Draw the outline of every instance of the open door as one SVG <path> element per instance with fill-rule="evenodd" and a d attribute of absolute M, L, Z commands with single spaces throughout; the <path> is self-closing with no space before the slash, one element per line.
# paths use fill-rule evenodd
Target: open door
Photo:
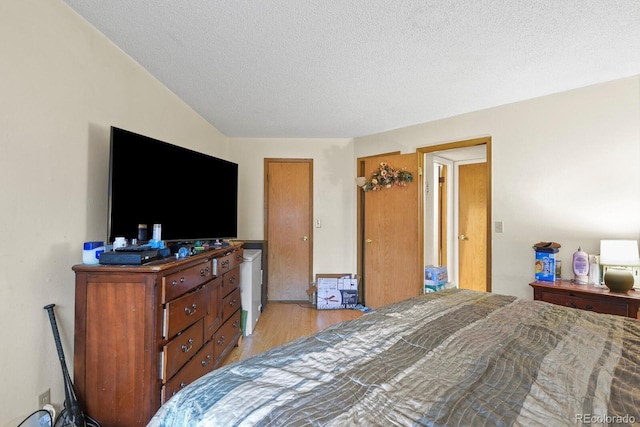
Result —
<path fill-rule="evenodd" d="M 363 261 L 363 284 L 364 302 L 367 307 L 375 309 L 384 305 L 406 299 L 420 294 L 422 273 L 421 250 L 422 241 L 419 216 L 420 210 L 418 159 L 418 153 L 399 155 L 384 155 L 366 158 L 364 162 L 365 178 L 369 178 L 373 170 L 379 168 L 381 162 L 385 162 L 396 170 L 403 169 L 413 174 L 413 181 L 404 187 L 394 187 L 365 192 L 363 204 L 363 240 L 361 244 Z"/>

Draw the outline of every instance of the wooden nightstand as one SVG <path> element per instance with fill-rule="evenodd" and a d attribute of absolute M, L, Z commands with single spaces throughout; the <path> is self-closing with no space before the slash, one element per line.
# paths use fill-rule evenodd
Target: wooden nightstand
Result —
<path fill-rule="evenodd" d="M 530 283 L 534 291 L 534 299 L 559 305 L 601 313 L 610 314 L 628 317 L 636 319 L 640 319 L 640 291 L 634 289 L 624 293 L 609 292 L 609 288 L 591 285 L 579 285 L 567 280 L 561 280 L 553 282 L 537 281 Z"/>

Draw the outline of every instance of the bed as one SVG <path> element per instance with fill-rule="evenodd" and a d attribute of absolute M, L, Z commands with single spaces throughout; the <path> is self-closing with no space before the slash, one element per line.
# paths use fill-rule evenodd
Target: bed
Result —
<path fill-rule="evenodd" d="M 149 426 L 396 426 L 426 425 L 433 426 L 491 426 L 640 425 L 640 321 L 623 317 L 599 314 L 503 295 L 451 289 L 420 296 L 384 307 L 354 320 L 335 325 L 323 331 L 214 371 L 188 386 L 163 405 L 150 422 Z"/>

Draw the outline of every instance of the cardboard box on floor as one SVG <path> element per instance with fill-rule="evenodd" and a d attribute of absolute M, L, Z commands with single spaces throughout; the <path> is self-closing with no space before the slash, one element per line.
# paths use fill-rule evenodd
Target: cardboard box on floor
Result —
<path fill-rule="evenodd" d="M 358 278 L 354 277 L 350 274 L 316 274 L 315 290 L 317 297 L 317 301 L 316 308 L 320 310 L 333 309 L 351 309 L 356 307 L 358 299 Z"/>

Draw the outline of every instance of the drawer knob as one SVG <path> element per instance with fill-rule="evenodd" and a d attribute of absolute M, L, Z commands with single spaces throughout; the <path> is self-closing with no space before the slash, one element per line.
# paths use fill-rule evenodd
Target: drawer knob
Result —
<path fill-rule="evenodd" d="M 197 312 L 197 305 L 198 304 L 194 303 L 190 307 L 186 306 L 184 310 L 187 315 L 192 316 Z"/>
<path fill-rule="evenodd" d="M 209 365 L 212 358 L 210 354 L 207 354 L 206 358 L 201 361 L 201 365 L 204 367 L 208 366 Z"/>
<path fill-rule="evenodd" d="M 217 340 L 217 344 L 219 345 L 223 345 L 225 338 L 225 336 L 223 335 L 221 335 L 220 339 Z"/>
<path fill-rule="evenodd" d="M 593 308 L 593 306 L 589 304 L 587 306 L 586 304 L 586 309 L 588 310 L 592 310 Z"/>
<path fill-rule="evenodd" d="M 229 305 L 230 307 L 234 307 L 237 302 L 237 301 L 235 298 L 233 299 L 230 301 L 229 300 Z"/>
<path fill-rule="evenodd" d="M 239 321 L 237 320 L 233 322 L 232 326 L 235 328 L 237 328 L 239 325 Z"/>
<path fill-rule="evenodd" d="M 235 283 L 237 279 L 235 275 L 229 278 L 229 282 L 232 284 L 236 284 Z"/>
<path fill-rule="evenodd" d="M 208 276 L 210 269 L 209 271 L 209 267 L 207 267 L 200 270 L 201 277 L 202 276 Z"/>
<path fill-rule="evenodd" d="M 574 308 L 577 308 L 577 304 L 574 302 L 570 302 L 569 305 Z"/>
<path fill-rule="evenodd" d="M 173 286 L 177 286 L 179 282 L 180 283 L 184 283 L 185 279 L 186 278 L 182 277 L 178 281 L 174 279 L 171 284 Z"/>
<path fill-rule="evenodd" d="M 194 340 L 192 339 L 194 338 L 190 338 L 188 341 L 188 346 L 185 344 L 184 343 L 181 347 L 182 351 L 186 353 L 190 351 L 192 349 Z"/>

